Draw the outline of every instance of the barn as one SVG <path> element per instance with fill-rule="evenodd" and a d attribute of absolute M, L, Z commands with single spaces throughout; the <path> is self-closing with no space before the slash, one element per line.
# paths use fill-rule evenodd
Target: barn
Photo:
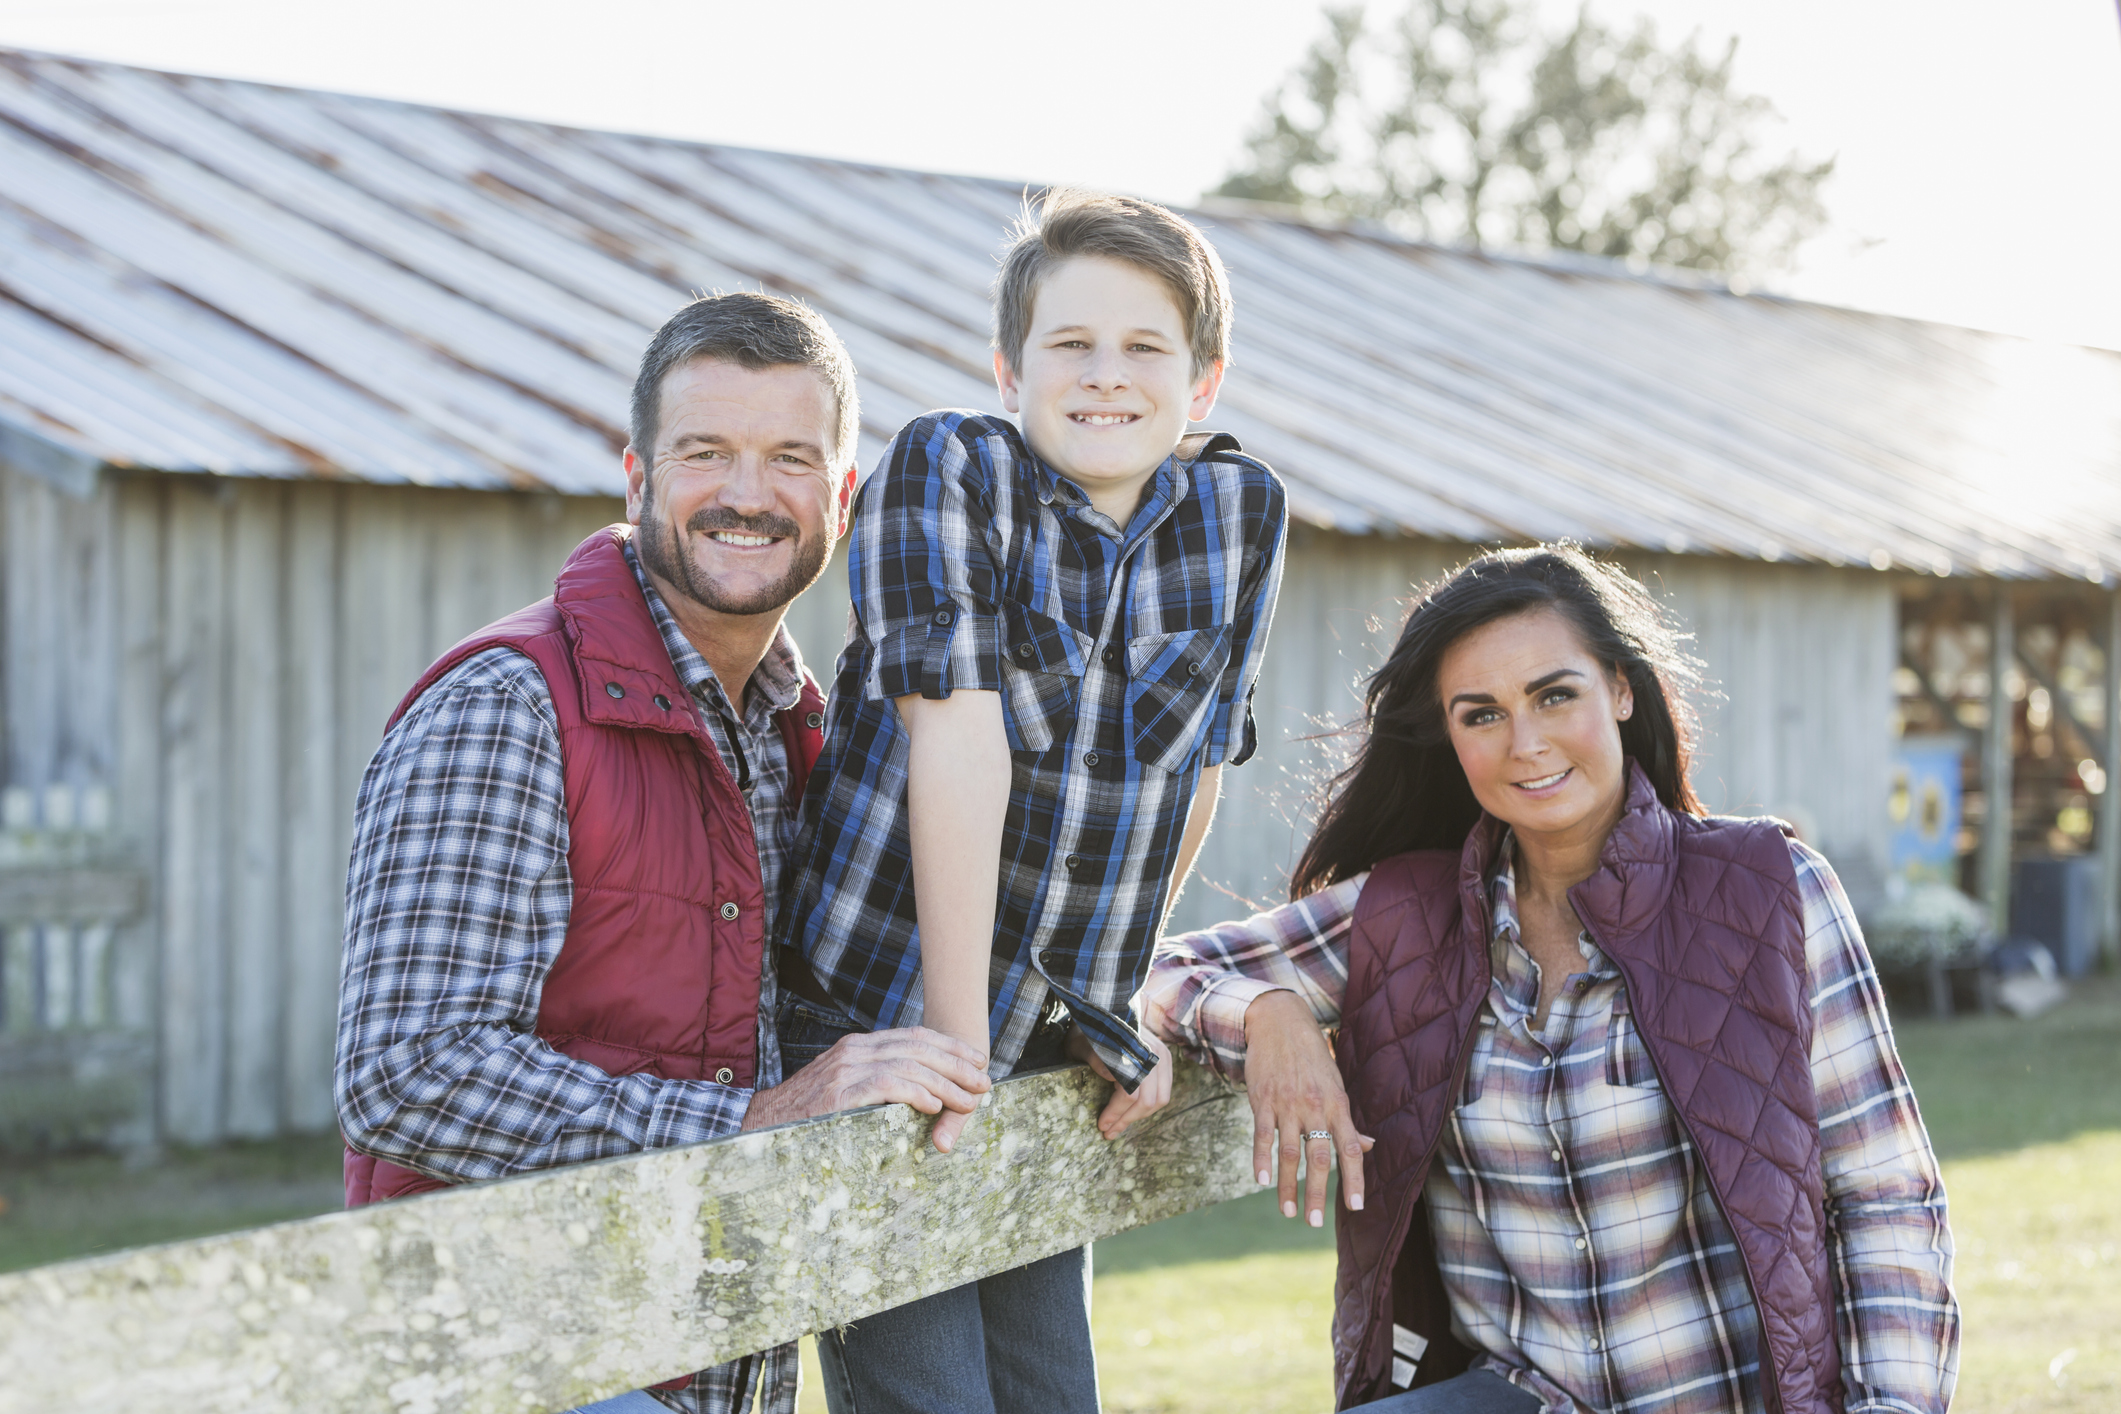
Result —
<path fill-rule="evenodd" d="M 807 299 L 840 329 L 861 368 L 866 467 L 901 423 L 930 406 L 991 407 L 985 286 L 1024 187 L 0 51 L 0 1143 L 194 1142 L 327 1129 L 342 889 L 355 784 L 391 707 L 428 661 L 462 634 L 544 593 L 561 558 L 589 530 L 618 518 L 625 396 L 647 334 L 693 291 L 764 287 Z M 1574 536 L 1647 574 L 1689 627 L 1713 685 L 1696 784 L 1716 808 L 1793 817 L 1867 902 L 1895 875 L 1903 735 L 1954 742 L 1964 771 L 1946 858 L 2008 918 L 2014 858 L 2055 859 L 2091 881 L 2103 848 L 2107 940 L 2114 939 L 2121 559 L 2121 358 L 1590 265 L 1487 257 L 1239 209 L 1199 211 L 1233 273 L 1236 356 L 1214 421 L 1283 473 L 1294 517 L 1285 586 L 1257 706 L 1263 750 L 1233 778 L 1182 922 L 1276 898 L 1300 835 L 1308 786 L 1408 588 L 1484 546 Z M 846 593 L 831 575 L 791 615 L 821 677 L 840 645 Z"/>

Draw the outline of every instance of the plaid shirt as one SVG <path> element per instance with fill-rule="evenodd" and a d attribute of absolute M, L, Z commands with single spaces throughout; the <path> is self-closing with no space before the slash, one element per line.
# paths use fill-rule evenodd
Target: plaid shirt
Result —
<path fill-rule="evenodd" d="M 616 1077 L 553 1050 L 534 1034 L 543 982 L 566 937 L 572 898 L 560 739 L 547 685 L 534 661 L 508 648 L 474 654 L 429 687 L 386 737 L 360 785 L 347 887 L 346 956 L 338 1035 L 337 1102 L 342 1130 L 361 1151 L 449 1181 L 475 1181 L 723 1136 L 739 1129 L 753 1090 L 643 1075 Z M 733 777 L 745 779 L 764 878 L 774 880 L 795 830 L 785 744 L 770 715 L 796 702 L 803 682 L 802 660 L 782 630 L 748 685 L 741 717 L 639 567 L 629 543 L 626 552 L 680 679 L 692 693 Z M 749 1410 L 754 1388 L 763 1382 L 766 1414 L 793 1414 L 798 1381 L 795 1344 L 702 1371 L 689 1388 L 657 1397 L 691 1414 Z M 780 1082 L 773 974 L 767 968 L 759 1001 L 759 1087 Z"/>
<path fill-rule="evenodd" d="M 1586 970 L 1568 978 L 1542 1030 L 1532 1030 L 1540 972 L 1520 943 L 1509 867 L 1496 878 L 1492 979 L 1459 1103 L 1446 1125 L 1425 1192 L 1457 1337 L 1483 1354 L 1478 1363 L 1541 1397 L 1544 1414 L 1649 1409 L 1661 1414 L 1743 1414 L 1761 1408 L 1761 1327 L 1735 1240 L 1635 1029 L 1619 974 L 1587 935 L 1579 940 Z M 1956 1383 L 1959 1317 L 1949 1283 L 1953 1251 L 1940 1175 L 1893 1043 L 1874 971 L 1846 896 L 1822 857 L 1792 842 L 1802 900 L 1814 1034 L 1811 1063 L 1820 1106 L 1828 1238 L 1847 1411 L 1945 1411 Z M 1241 1080 L 1245 1008 L 1260 993 L 1282 987 L 1302 995 L 1323 1025 L 1337 1022 L 1347 976 L 1347 938 L 1365 875 L 1253 919 L 1164 941 L 1144 992 L 1144 1008 L 1166 1037 Z"/>
<path fill-rule="evenodd" d="M 825 747 L 806 798 L 783 935 L 857 1024 L 875 1029 L 919 1024 L 923 1003 L 906 801 L 907 740 L 892 699 L 916 693 L 939 700 L 962 688 L 999 692 L 1014 770 L 1002 839 L 991 975 L 992 1074 L 1006 1075 L 1055 998 L 1130 1087 L 1154 1065 L 1131 1023 L 1130 1001 L 1147 966 L 1193 795 L 1205 765 L 1243 762 L 1255 744 L 1249 705 L 1280 578 L 1286 503 L 1277 477 L 1220 435 L 1163 462 L 1125 529 L 1092 507 L 1083 491 L 1032 456 L 1012 423 L 961 411 L 920 417 L 900 433 L 857 503 L 848 562 L 855 620 L 833 690 Z"/>

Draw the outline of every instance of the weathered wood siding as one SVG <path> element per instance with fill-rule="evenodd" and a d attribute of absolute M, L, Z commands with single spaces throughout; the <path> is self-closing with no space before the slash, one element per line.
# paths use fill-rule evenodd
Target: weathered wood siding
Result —
<path fill-rule="evenodd" d="M 32 476 L 0 469 L 0 786 L 103 788 L 111 794 L 119 851 L 148 875 L 148 910 L 110 942 L 113 1025 L 151 1040 L 159 1074 L 153 1123 L 162 1137 L 189 1142 L 328 1128 L 341 910 L 354 792 L 391 708 L 428 663 L 458 637 L 545 594 L 567 551 L 622 510 L 615 500 L 194 477 L 109 477 L 85 500 Z M 1702 703 L 1707 739 L 1695 781 L 1713 809 L 1798 813 L 1860 894 L 1882 870 L 1895 608 L 1886 575 L 1683 557 L 1645 557 L 1638 562 L 1693 632 L 1716 693 Z M 1357 710 L 1360 682 L 1395 636 L 1409 590 L 1471 553 L 1459 544 L 1346 537 L 1297 529 L 1255 709 L 1262 744 L 1254 761 L 1228 772 L 1223 807 L 1175 921 L 1191 927 L 1280 901 L 1332 743 L 1313 739 Z M 813 671 L 829 685 L 846 626 L 845 570 L 838 561 L 789 614 Z"/>

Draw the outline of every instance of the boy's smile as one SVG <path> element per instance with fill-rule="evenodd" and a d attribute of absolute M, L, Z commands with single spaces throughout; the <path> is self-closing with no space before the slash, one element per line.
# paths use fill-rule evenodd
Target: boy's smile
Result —
<path fill-rule="evenodd" d="M 1214 403 L 1223 370 L 1218 363 L 1196 378 L 1185 322 L 1169 289 L 1158 277 L 1136 266 L 1099 256 L 1077 256 L 1054 268 L 1038 289 L 1026 341 L 1013 369 L 1003 350 L 995 354 L 996 377 L 1005 410 L 1017 415 L 1029 446 L 1045 463 L 1080 486 L 1097 509 L 1123 527 L 1139 504 L 1144 486 L 1185 434 L 1188 422 L 1204 419 Z"/>

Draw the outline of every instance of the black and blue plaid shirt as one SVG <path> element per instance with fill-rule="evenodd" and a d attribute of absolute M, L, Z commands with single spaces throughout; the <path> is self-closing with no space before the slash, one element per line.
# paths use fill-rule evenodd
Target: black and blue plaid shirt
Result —
<path fill-rule="evenodd" d="M 858 1026 L 881 1028 L 918 1025 L 924 1007 L 906 797 L 908 743 L 892 699 L 916 693 L 939 700 L 959 688 L 999 692 L 1014 774 L 1003 832 L 990 979 L 991 1073 L 1005 1076 L 1056 999 L 1130 1088 L 1154 1063 L 1132 1027 L 1131 1008 L 1157 934 L 1191 801 L 1204 766 L 1244 761 L 1255 745 L 1250 704 L 1281 575 L 1286 516 L 1282 483 L 1225 435 L 1192 438 L 1158 469 L 1124 530 L 1028 450 L 1015 426 L 999 418 L 950 410 L 921 417 L 900 433 L 857 503 L 848 560 L 854 619 L 833 690 L 823 754 L 813 771 L 788 875 L 781 934 Z"/>

